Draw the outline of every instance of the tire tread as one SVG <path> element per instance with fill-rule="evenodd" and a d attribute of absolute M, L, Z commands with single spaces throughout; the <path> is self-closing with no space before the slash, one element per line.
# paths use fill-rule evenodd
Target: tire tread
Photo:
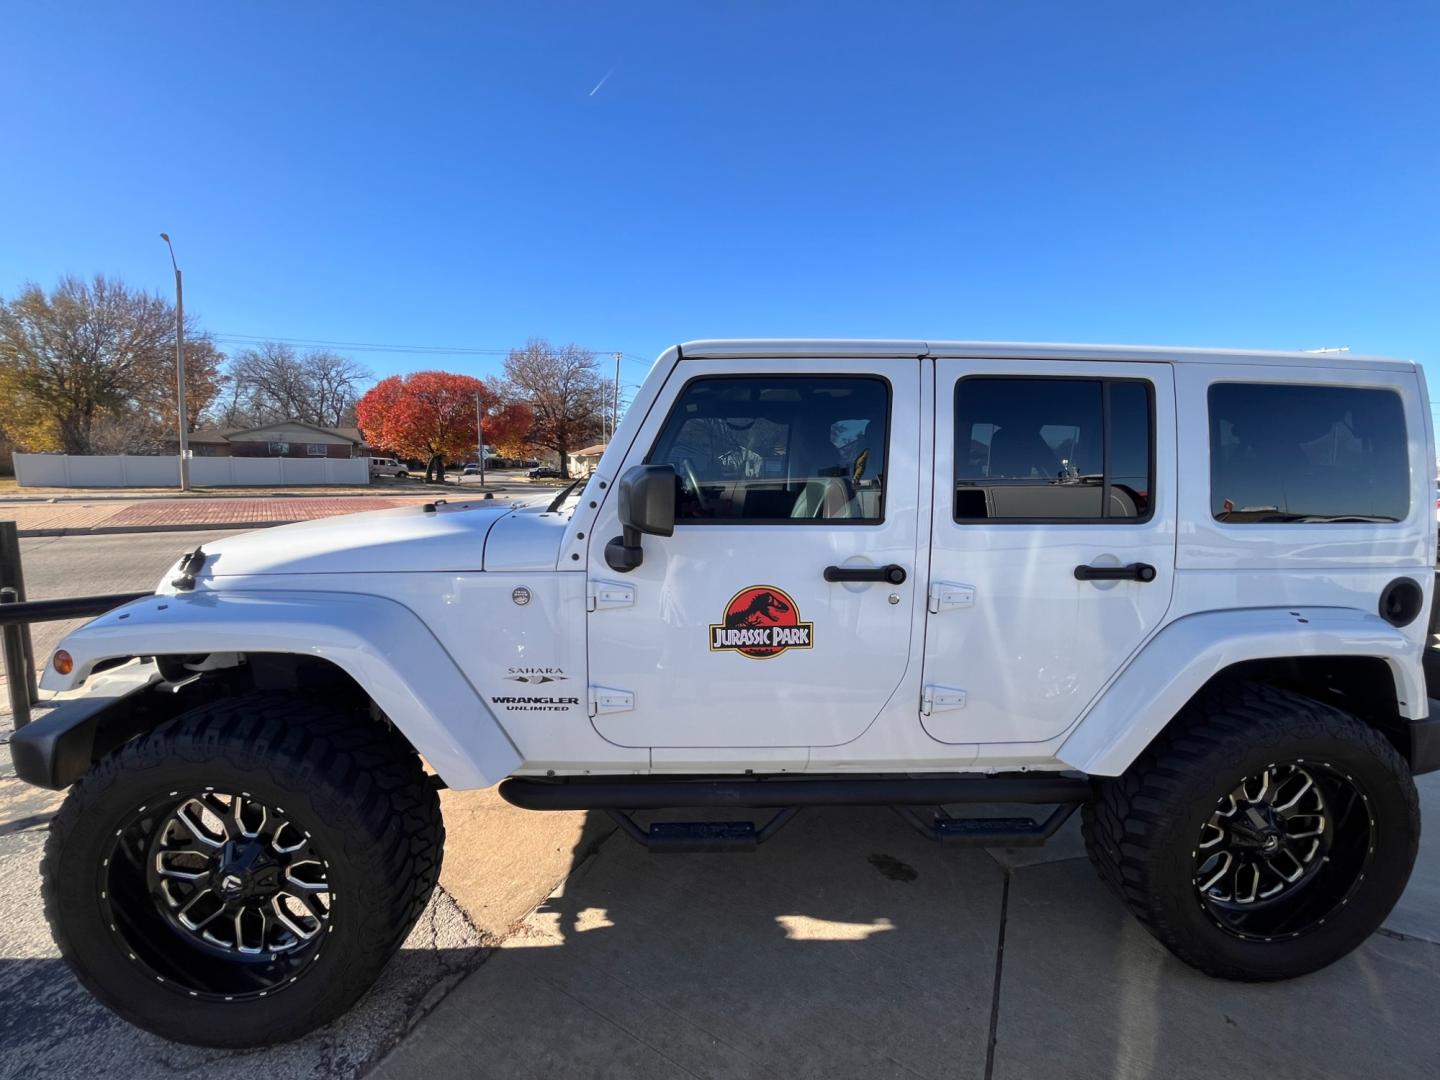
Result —
<path fill-rule="evenodd" d="M 1186 810 L 1198 777 L 1219 773 L 1237 756 L 1258 746 L 1273 746 L 1278 758 L 1297 737 L 1338 738 L 1379 759 L 1397 776 L 1412 820 L 1418 821 L 1418 797 L 1403 759 L 1380 731 L 1342 710 L 1297 693 L 1264 683 L 1227 682 L 1210 687 L 1186 706 L 1172 723 L 1121 776 L 1100 783 L 1098 797 L 1082 810 L 1082 832 L 1089 858 L 1101 877 L 1143 926 L 1186 963 L 1212 976 L 1248 980 L 1278 977 L 1238 966 L 1204 947 L 1167 915 L 1166 892 L 1173 886 L 1156 864 L 1177 815 Z"/>

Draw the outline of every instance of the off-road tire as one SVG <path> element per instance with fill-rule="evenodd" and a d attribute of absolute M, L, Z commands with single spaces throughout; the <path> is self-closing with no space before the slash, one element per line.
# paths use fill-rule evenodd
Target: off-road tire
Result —
<path fill-rule="evenodd" d="M 444 835 L 437 794 L 412 750 L 396 733 L 367 714 L 292 695 L 252 694 L 204 704 L 123 745 L 99 763 L 73 787 L 51 826 L 41 867 L 46 915 L 61 954 L 83 984 L 107 1006 L 132 1023 L 175 1041 L 218 1047 L 252 1047 L 291 1040 L 338 1017 L 366 993 L 422 913 L 439 875 Z M 150 800 L 195 783 L 241 789 L 280 808 L 326 852 L 335 898 L 330 925 L 304 975 L 264 997 L 226 1001 L 160 980 L 132 957 L 97 899 L 97 874 L 120 821 Z"/>
<path fill-rule="evenodd" d="M 1235 683 L 1212 687 L 1191 703 L 1123 775 L 1100 783 L 1097 798 L 1082 811 L 1083 832 L 1089 856 L 1099 873 L 1146 929 L 1184 962 L 1211 976 L 1246 981 L 1282 980 L 1316 971 L 1349 953 L 1379 927 L 1403 892 L 1416 856 L 1420 827 L 1417 793 L 1408 766 L 1382 733 L 1350 714 L 1307 697 L 1267 685 Z M 1270 940 L 1252 940 L 1229 933 L 1207 912 L 1196 886 L 1196 852 L 1202 824 L 1240 779 L 1279 760 L 1330 762 L 1367 798 L 1373 839 L 1368 863 L 1346 902 L 1303 934 Z"/>

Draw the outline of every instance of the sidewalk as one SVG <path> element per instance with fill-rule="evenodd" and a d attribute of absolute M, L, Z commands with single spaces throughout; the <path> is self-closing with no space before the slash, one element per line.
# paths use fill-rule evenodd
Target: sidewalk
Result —
<path fill-rule="evenodd" d="M 225 528 L 244 529 L 410 505 L 419 505 L 436 499 L 436 493 L 350 497 L 170 498 L 166 499 L 70 501 L 47 503 L 0 502 L 0 520 L 16 520 L 22 537 Z"/>

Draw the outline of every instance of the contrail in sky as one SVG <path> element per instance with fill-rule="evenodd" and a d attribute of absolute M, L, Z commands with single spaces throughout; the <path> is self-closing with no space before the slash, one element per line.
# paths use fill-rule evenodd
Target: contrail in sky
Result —
<path fill-rule="evenodd" d="M 592 97 L 596 94 L 610 77 L 613 73 L 614 69 L 613 66 L 602 78 L 589 93 L 589 96 Z"/>

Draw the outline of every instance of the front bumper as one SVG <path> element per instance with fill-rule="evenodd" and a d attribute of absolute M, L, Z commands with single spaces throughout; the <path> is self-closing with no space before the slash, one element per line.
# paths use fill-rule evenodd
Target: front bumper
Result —
<path fill-rule="evenodd" d="M 1429 698 L 1430 713 L 1428 717 L 1407 721 L 1408 744 L 1403 747 L 1413 776 L 1440 770 L 1440 700 Z"/>
<path fill-rule="evenodd" d="M 46 715 L 15 732 L 8 743 L 18 779 L 33 785 L 62 791 L 87 772 L 95 759 L 96 734 L 106 713 L 123 705 L 131 696 L 156 684 L 162 679 L 153 665 L 137 665 L 93 678 L 93 685 L 82 695 L 60 702 Z"/>

